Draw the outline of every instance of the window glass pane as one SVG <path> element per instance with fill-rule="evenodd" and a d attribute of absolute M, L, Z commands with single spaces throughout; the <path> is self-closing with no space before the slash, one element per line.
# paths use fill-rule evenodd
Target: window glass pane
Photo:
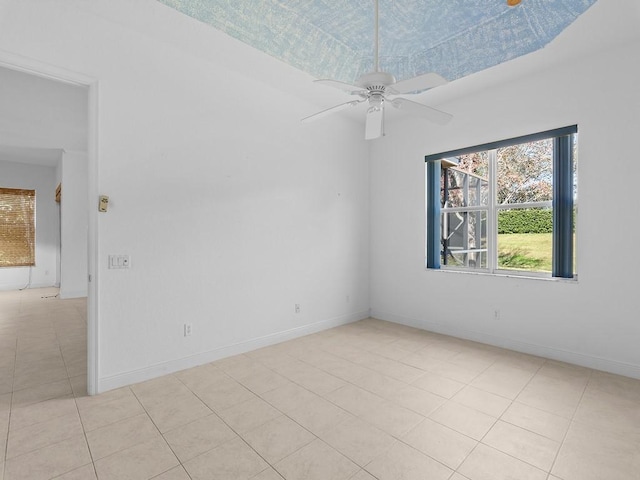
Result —
<path fill-rule="evenodd" d="M 441 184 L 441 205 L 444 207 L 452 207 L 475 206 L 479 205 L 486 206 L 488 203 L 488 152 L 485 151 L 461 156 L 457 158 L 458 164 L 454 167 L 443 168 L 443 172 Z"/>
<path fill-rule="evenodd" d="M 552 272 L 552 259 L 553 241 L 552 237 L 553 219 L 552 209 L 548 208 L 501 209 L 498 214 L 498 269 L 520 270 L 534 272 Z"/>
<path fill-rule="evenodd" d="M 523 203 L 552 200 L 553 174 L 553 138 L 539 141 L 505 147 L 497 149 L 497 204 Z"/>
<path fill-rule="evenodd" d="M 462 266 L 472 268 L 487 268 L 487 210 L 467 212 L 443 212 L 441 221 L 442 229 L 441 241 L 442 247 L 442 264 L 450 266 Z"/>

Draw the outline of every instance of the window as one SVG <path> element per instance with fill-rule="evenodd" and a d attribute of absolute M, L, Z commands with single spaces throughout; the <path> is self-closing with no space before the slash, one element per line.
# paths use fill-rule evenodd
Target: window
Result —
<path fill-rule="evenodd" d="M 0 188 L 0 267 L 35 266 L 35 190 Z"/>
<path fill-rule="evenodd" d="M 575 150 L 577 139 L 577 125 L 564 128 L 439 154 L 426 156 L 427 197 L 427 268 L 442 268 L 495 273 L 524 273 L 537 276 L 575 278 L 574 239 L 574 223 L 577 192 Z"/>

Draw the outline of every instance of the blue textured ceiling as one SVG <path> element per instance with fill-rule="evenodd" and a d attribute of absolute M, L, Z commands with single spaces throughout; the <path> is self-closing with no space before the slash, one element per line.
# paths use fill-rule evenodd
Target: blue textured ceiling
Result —
<path fill-rule="evenodd" d="M 592 5 L 597 0 L 523 0 L 517 7 L 508 7 L 505 0 L 379 0 L 380 50 L 380 69 L 393 74 L 400 80 L 428 72 L 436 72 L 451 81 L 542 48 Z M 373 70 L 374 44 L 374 0 L 158 0 L 181 12 L 216 28 L 317 78 L 329 78 L 352 83 L 362 74 Z"/>

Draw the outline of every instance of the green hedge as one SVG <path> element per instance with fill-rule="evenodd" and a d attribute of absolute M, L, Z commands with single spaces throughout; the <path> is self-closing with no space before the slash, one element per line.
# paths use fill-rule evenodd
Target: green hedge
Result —
<path fill-rule="evenodd" d="M 536 209 L 532 210 L 526 209 L 516 209 L 512 210 L 499 211 L 498 224 L 498 234 L 521 233 L 552 233 L 553 229 L 553 219 L 551 210 L 544 209 Z"/>

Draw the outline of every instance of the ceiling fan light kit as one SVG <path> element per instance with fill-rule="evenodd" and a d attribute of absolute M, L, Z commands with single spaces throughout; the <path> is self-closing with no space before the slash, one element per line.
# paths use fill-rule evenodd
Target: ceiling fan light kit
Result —
<path fill-rule="evenodd" d="M 379 70 L 379 39 L 378 0 L 375 0 L 374 31 L 374 71 L 361 76 L 354 85 L 334 80 L 314 80 L 317 83 L 337 88 L 360 98 L 356 100 L 337 105 L 301 119 L 304 124 L 367 101 L 369 106 L 366 113 L 365 134 L 365 139 L 370 140 L 384 136 L 384 115 L 385 105 L 387 101 L 394 107 L 412 115 L 420 117 L 441 125 L 448 123 L 452 119 L 451 115 L 423 104 L 399 97 L 391 98 L 396 95 L 417 94 L 440 85 L 447 83 L 446 79 L 436 73 L 428 73 L 397 82 L 393 75 Z"/>

